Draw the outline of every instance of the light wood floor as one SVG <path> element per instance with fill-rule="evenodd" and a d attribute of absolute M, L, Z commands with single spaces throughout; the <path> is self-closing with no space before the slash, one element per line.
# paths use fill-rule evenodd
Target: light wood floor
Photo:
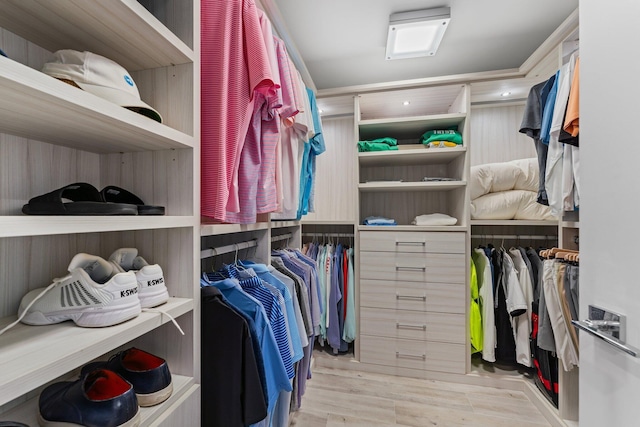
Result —
<path fill-rule="evenodd" d="M 307 382 L 307 387 L 300 411 L 291 415 L 290 427 L 332 427 L 345 426 L 354 427 L 413 426 L 417 427 L 432 426 L 450 427 L 457 426 L 490 427 L 537 427 L 550 425 L 536 407 L 531 403 L 523 392 L 479 386 L 456 384 L 437 381 L 398 377 L 354 371 L 341 370 L 314 366 L 312 379 Z"/>

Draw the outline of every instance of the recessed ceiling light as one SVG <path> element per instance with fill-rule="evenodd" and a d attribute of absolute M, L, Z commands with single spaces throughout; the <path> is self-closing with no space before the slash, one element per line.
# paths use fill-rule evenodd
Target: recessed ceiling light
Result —
<path fill-rule="evenodd" d="M 501 96 L 504 97 L 511 95 L 511 92 L 508 91 L 506 92 L 501 93 Z"/>
<path fill-rule="evenodd" d="M 323 109 L 322 109 L 320 109 L 318 110 L 321 115 L 324 111 Z"/>
<path fill-rule="evenodd" d="M 410 105 L 410 101 L 405 101 L 404 100 L 403 105 L 406 106 Z"/>

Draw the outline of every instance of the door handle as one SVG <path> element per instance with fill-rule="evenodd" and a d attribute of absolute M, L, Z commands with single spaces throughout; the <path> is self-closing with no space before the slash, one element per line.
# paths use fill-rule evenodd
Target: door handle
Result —
<path fill-rule="evenodd" d="M 640 357 L 640 350 L 637 349 L 625 343 L 626 335 L 626 317 L 622 315 L 604 309 L 589 305 L 589 319 L 582 321 L 571 320 L 572 324 L 581 330 L 586 332 L 596 337 L 617 349 L 622 351 L 634 357 Z"/>

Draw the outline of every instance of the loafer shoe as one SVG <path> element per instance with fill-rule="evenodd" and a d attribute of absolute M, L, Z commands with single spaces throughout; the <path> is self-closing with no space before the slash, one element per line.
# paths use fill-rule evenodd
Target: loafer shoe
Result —
<path fill-rule="evenodd" d="M 45 388 L 39 398 L 39 405 L 38 421 L 41 427 L 73 426 L 98 427 L 136 427 L 140 424 L 139 406 L 132 385 L 117 374 L 109 370 L 99 369 L 88 373 L 76 381 L 55 383 Z"/>
<path fill-rule="evenodd" d="M 107 369 L 115 372 L 121 376 L 132 385 L 138 400 L 138 404 L 143 407 L 156 405 L 168 399 L 172 393 L 172 379 L 166 360 L 134 347 L 118 353 L 113 356 L 106 362 L 94 362 L 87 365 L 81 370 L 83 374 L 96 369 Z"/>

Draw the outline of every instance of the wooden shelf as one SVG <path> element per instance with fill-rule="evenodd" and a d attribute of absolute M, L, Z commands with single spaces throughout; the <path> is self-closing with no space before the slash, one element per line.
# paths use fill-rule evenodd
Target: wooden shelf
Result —
<path fill-rule="evenodd" d="M 295 221 L 272 221 L 271 223 L 271 227 L 272 229 L 281 228 L 295 227 L 300 225 L 302 223 L 301 222 L 297 220 Z"/>
<path fill-rule="evenodd" d="M 40 326 L 31 326 L 20 323 L 0 336 L 0 406 L 104 354 L 113 349 L 149 332 L 170 321 L 169 317 L 157 312 L 142 312 L 138 317 L 118 325 L 102 328 L 82 328 L 69 321 L 54 325 Z M 185 298 L 170 298 L 168 302 L 158 307 L 176 318 L 194 309 L 194 300 Z M 14 321 L 16 316 L 0 319 L 0 328 Z"/>
<path fill-rule="evenodd" d="M 366 152 L 359 153 L 358 158 L 361 166 L 396 166 L 401 165 L 432 164 L 445 164 L 461 156 L 464 156 L 467 150 L 466 147 L 442 148 L 428 148 L 417 143 L 415 148 L 407 149 L 399 149 L 398 151 Z"/>
<path fill-rule="evenodd" d="M 188 135 L 58 80 L 7 58 L 0 57 L 0 90 L 3 95 L 0 99 L 0 132 L 97 153 L 109 153 L 158 150 L 176 148 L 190 148 L 194 146 L 194 138 Z"/>
<path fill-rule="evenodd" d="M 554 220 L 548 221 L 550 220 L 471 220 L 470 222 L 471 226 L 551 226 L 558 227 L 558 221 Z"/>
<path fill-rule="evenodd" d="M 408 225 L 386 226 L 358 225 L 358 231 L 443 231 L 466 232 L 468 227 L 459 225 L 447 226 L 422 226 Z"/>
<path fill-rule="evenodd" d="M 453 114 L 443 114 L 422 116 L 382 119 L 362 120 L 358 123 L 360 140 L 370 140 L 387 136 L 402 140 L 405 139 L 415 139 L 417 144 L 422 134 L 428 130 L 435 129 L 446 129 L 455 126 L 459 126 L 466 118 L 466 114 L 455 113 Z"/>
<path fill-rule="evenodd" d="M 260 230 L 267 230 L 269 227 L 269 223 L 263 222 L 262 223 L 246 224 L 202 224 L 200 228 L 201 236 L 209 236 L 227 234 L 243 232 L 255 231 Z"/>
<path fill-rule="evenodd" d="M 195 53 L 189 47 L 135 0 L 88 1 L 84 0 L 2 0 L 0 4 L 0 26 L 52 52 L 62 49 L 86 50 L 106 57 L 118 63 L 130 72 L 193 62 Z"/>
<path fill-rule="evenodd" d="M 353 226 L 355 221 L 351 220 L 307 220 L 303 218 L 301 222 L 301 226 L 310 225 L 342 225 Z"/>
<path fill-rule="evenodd" d="M 580 223 L 577 221 L 563 221 L 562 220 L 561 225 L 563 228 L 575 228 L 579 229 L 580 227 Z"/>
<path fill-rule="evenodd" d="M 140 426 L 148 426 L 191 388 L 195 383 L 194 378 L 177 375 L 172 375 L 173 392 L 167 400 L 156 406 L 140 408 L 140 414 L 141 418 Z M 38 426 L 38 397 L 31 399 L 5 414 L 3 414 L 3 418 L 21 422 L 31 426 Z M 78 378 L 72 378 L 67 381 L 74 381 Z"/>
<path fill-rule="evenodd" d="M 457 189 L 466 186 L 466 181 L 442 181 L 440 182 L 378 182 L 360 183 L 358 187 L 361 192 L 392 192 L 396 191 L 400 192 L 407 191 L 447 191 Z"/>
<path fill-rule="evenodd" d="M 194 227 L 197 223 L 197 218 L 189 216 L 61 216 L 0 216 L 0 238 L 9 237 L 68 234 L 137 230 Z"/>

